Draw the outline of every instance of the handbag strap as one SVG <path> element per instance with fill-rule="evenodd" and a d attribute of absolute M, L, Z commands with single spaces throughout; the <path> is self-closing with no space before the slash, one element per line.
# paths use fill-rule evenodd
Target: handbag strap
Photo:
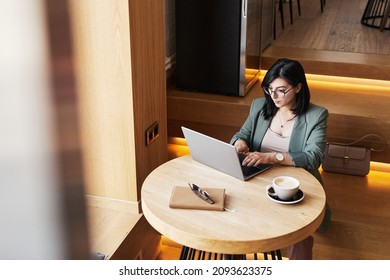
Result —
<path fill-rule="evenodd" d="M 370 137 L 374 137 L 382 141 L 383 147 L 379 149 L 370 148 L 371 151 L 380 152 L 384 150 L 386 146 L 386 140 L 382 137 L 376 134 L 366 134 L 358 139 L 349 143 L 342 143 L 330 142 L 331 144 L 335 144 L 339 145 L 346 146 L 354 145 Z"/>

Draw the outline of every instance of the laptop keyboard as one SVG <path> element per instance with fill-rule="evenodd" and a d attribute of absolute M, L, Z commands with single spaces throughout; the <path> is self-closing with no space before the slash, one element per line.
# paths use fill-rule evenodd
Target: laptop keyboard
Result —
<path fill-rule="evenodd" d="M 245 177 L 257 172 L 258 172 L 259 168 L 252 166 L 242 166 L 243 175 L 245 176 Z"/>
<path fill-rule="evenodd" d="M 258 172 L 260 168 L 260 170 L 261 170 L 270 166 L 269 164 L 261 164 L 257 166 L 245 166 L 241 165 L 242 170 L 245 177 Z M 242 164 L 242 161 L 245 159 L 246 155 L 242 154 L 238 154 L 239 156 L 240 163 Z"/>

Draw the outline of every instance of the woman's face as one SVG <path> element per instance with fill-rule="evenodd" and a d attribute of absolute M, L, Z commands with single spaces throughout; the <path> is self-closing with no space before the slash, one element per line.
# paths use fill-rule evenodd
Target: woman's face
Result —
<path fill-rule="evenodd" d="M 301 87 L 299 84 L 297 87 L 294 87 L 288 83 L 285 79 L 281 78 L 277 78 L 271 82 L 269 86 L 268 91 L 274 103 L 278 108 L 285 107 L 289 108 L 290 109 L 295 108 L 296 104 L 296 95 L 299 91 Z"/>

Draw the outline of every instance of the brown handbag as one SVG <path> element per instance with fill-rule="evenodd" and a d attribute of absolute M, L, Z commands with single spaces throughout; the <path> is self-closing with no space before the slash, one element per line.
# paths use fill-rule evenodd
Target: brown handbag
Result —
<path fill-rule="evenodd" d="M 337 143 L 333 142 L 327 143 L 324 160 L 322 164 L 322 169 L 327 172 L 346 174 L 350 175 L 365 176 L 369 173 L 370 169 L 371 151 L 379 152 L 384 150 L 386 145 L 385 139 L 378 135 L 374 134 L 368 134 L 350 143 Z M 379 139 L 384 143 L 383 148 L 379 149 L 376 149 L 358 146 L 353 146 L 365 139 L 370 137 L 374 137 Z"/>

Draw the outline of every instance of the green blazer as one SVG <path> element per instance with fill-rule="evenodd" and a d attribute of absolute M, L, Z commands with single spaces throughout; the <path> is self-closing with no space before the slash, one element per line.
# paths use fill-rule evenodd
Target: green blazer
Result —
<path fill-rule="evenodd" d="M 298 116 L 294 124 L 288 151 L 291 158 L 296 166 L 304 168 L 314 176 L 322 183 L 321 175 L 318 170 L 323 160 L 326 143 L 326 130 L 327 126 L 328 110 L 322 107 L 310 103 L 307 111 L 304 115 Z M 237 139 L 245 140 L 249 147 L 250 151 L 260 151 L 262 142 L 265 134 L 272 120 L 272 119 L 265 120 L 261 113 L 265 98 L 258 98 L 253 100 L 248 117 L 241 128 L 232 138 L 230 142 L 233 145 Z"/>

